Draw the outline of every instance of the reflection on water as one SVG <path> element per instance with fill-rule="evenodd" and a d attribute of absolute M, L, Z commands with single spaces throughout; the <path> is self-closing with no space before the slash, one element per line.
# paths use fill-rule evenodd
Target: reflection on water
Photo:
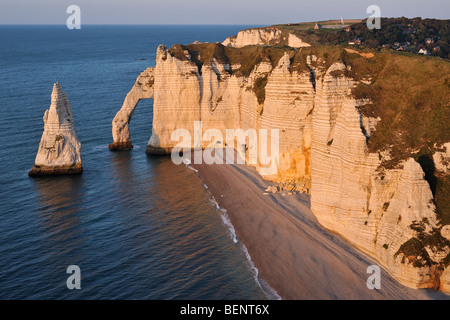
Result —
<path fill-rule="evenodd" d="M 188 27 L 90 27 L 68 37 L 67 28 L 36 26 L 0 29 L 4 42 L 0 49 L 3 53 L 2 68 L 0 105 L 4 106 L 0 124 L 7 134 L 0 135 L 3 148 L 0 154 L 2 177 L 0 184 L 0 299 L 256 299 L 264 297 L 246 264 L 246 259 L 235 248 L 215 209 L 210 203 L 199 179 L 182 165 L 177 167 L 166 157 L 146 157 L 145 146 L 151 133 L 152 113 L 152 100 L 141 101 L 134 115 L 131 129 L 135 148 L 128 152 L 110 152 L 106 147 L 111 141 L 111 121 L 136 77 L 154 58 L 157 46 L 162 42 L 185 43 L 187 34 L 195 40 L 210 41 L 232 33 L 229 28 L 239 30 L 237 26 L 204 28 Z M 30 179 L 26 174 L 32 166 L 42 131 L 42 116 L 49 103 L 49 87 L 55 77 L 64 84 L 74 112 L 77 133 L 82 143 L 83 172 L 81 176 Z M 81 290 L 68 290 L 66 268 L 74 263 L 81 268 Z M 16 89 L 30 78 L 30 71 L 35 81 L 21 91 Z M 67 45 L 73 48 L 70 59 L 60 57 Z M 96 51 L 86 50 L 85 43 L 96 43 Z M 133 59 L 137 53 L 148 58 L 147 62 Z M 17 59 L 25 55 L 30 59 Z"/>
<path fill-rule="evenodd" d="M 47 177 L 34 179 L 33 185 L 38 195 L 39 209 L 44 222 L 49 227 L 64 229 L 64 226 L 72 225 L 74 223 L 80 224 L 79 220 L 80 216 L 81 200 L 83 197 L 82 191 L 83 179 L 81 176 L 63 176 L 59 177 Z M 55 214 L 49 214 L 50 212 Z"/>
<path fill-rule="evenodd" d="M 131 163 L 132 157 L 132 152 L 113 151 L 115 152 L 111 152 L 112 177 L 115 181 L 114 180 L 114 184 L 120 185 L 122 183 L 126 186 L 130 181 L 130 179 L 133 175 L 132 167 Z"/>
<path fill-rule="evenodd" d="M 10 279 L 23 278 L 23 284 L 33 280 L 33 285 L 19 286 L 12 282 L 5 282 L 5 287 L 14 288 L 13 298 L 94 299 L 178 299 L 265 298 L 255 282 L 245 257 L 229 237 L 215 208 L 211 203 L 199 179 L 183 165 L 174 165 L 169 157 L 148 157 L 142 152 L 134 150 L 130 152 L 109 152 L 87 153 L 87 161 L 96 162 L 80 176 L 47 177 L 28 180 L 33 187 L 37 205 L 27 218 L 32 231 L 19 240 L 26 243 L 6 265 L 15 267 L 2 269 Z M 82 290 L 68 290 L 65 285 L 67 277 L 66 268 L 74 263 L 81 268 L 82 280 Z M 11 297 L 5 290 L 0 297 Z M 24 260 L 29 261 L 29 265 L 24 264 Z"/>
<path fill-rule="evenodd" d="M 72 261 L 78 261 L 82 258 L 76 255 L 77 248 L 81 247 L 84 240 L 82 216 L 83 182 L 83 176 L 71 176 L 49 177 L 38 178 L 33 180 L 33 185 L 37 193 L 37 197 L 39 205 L 38 209 L 41 225 L 48 243 L 48 247 L 61 248 L 58 250 L 51 250 L 48 252 L 53 259 L 57 260 L 61 254 L 73 252 Z M 60 265 L 57 261 L 54 265 Z"/>
<path fill-rule="evenodd" d="M 125 208 L 134 196 L 134 190 L 137 186 L 133 186 L 135 174 L 143 174 L 139 172 L 133 172 L 132 163 L 132 152 L 118 152 L 111 152 L 111 168 L 110 173 L 111 189 L 107 192 L 112 192 L 115 196 L 115 204 Z M 140 183 L 137 180 L 136 183 Z M 136 152 L 135 150 L 132 151 Z"/>

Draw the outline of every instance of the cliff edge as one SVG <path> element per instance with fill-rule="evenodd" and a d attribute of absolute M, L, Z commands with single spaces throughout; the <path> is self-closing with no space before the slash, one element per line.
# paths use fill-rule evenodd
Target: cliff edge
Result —
<path fill-rule="evenodd" d="M 279 152 L 270 152 L 270 166 L 252 161 L 252 151 L 243 146 L 234 145 L 265 179 L 278 182 L 295 180 L 304 192 L 311 192 L 311 209 L 324 227 L 337 232 L 365 252 L 378 259 L 400 283 L 416 288 L 432 288 L 450 293 L 450 237 L 450 214 L 446 202 L 449 197 L 448 144 L 450 131 L 446 122 L 449 116 L 449 63 L 438 59 L 353 50 L 327 46 L 295 48 L 264 46 L 231 47 L 220 44 L 191 44 L 186 46 L 176 45 L 169 49 L 161 45 L 157 50 L 156 66 L 152 70 L 153 81 L 146 86 L 153 92 L 154 112 L 152 135 L 147 145 L 147 153 L 170 153 L 179 142 L 171 139 L 174 130 L 182 128 L 191 133 L 189 145 L 199 148 L 224 147 L 227 142 L 204 134 L 209 129 L 216 129 L 217 135 L 225 138 L 227 129 L 279 129 Z M 194 140 L 197 120 L 202 122 L 200 142 Z"/>
<path fill-rule="evenodd" d="M 237 35 L 226 38 L 222 43 L 225 46 L 240 48 L 251 45 L 286 45 L 292 47 L 298 48 L 303 47 L 308 47 L 311 45 L 304 41 L 299 37 L 293 33 L 285 30 L 281 30 L 275 27 L 267 27 L 263 28 L 256 28 L 248 29 L 240 31 Z"/>

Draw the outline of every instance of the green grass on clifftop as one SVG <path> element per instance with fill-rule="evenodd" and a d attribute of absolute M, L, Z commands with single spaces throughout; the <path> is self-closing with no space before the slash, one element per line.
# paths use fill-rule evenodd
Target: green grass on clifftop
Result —
<path fill-rule="evenodd" d="M 450 62 L 441 59 L 416 56 L 410 56 L 387 53 L 378 53 L 372 59 L 358 58 L 351 62 L 352 68 L 351 75 L 357 78 L 371 75 L 371 84 L 360 83 L 353 91 L 354 96 L 359 99 L 368 98 L 372 102 L 359 109 L 364 115 L 381 118 L 374 133 L 369 140 L 369 151 L 376 152 L 389 149 L 392 159 L 383 161 L 383 165 L 388 168 L 394 167 L 400 160 L 404 160 L 411 155 L 419 156 L 433 153 L 437 147 L 450 140 Z"/>
<path fill-rule="evenodd" d="M 178 45 L 174 45 L 169 51 L 170 54 L 181 60 L 187 60 L 184 53 L 187 50 L 191 56 L 191 61 L 197 64 L 200 70 L 204 63 L 209 61 L 210 59 L 215 58 L 218 62 L 233 65 L 240 65 L 242 66 L 233 72 L 237 75 L 248 76 L 256 65 L 264 61 L 269 61 L 275 67 L 286 51 L 295 51 L 295 48 L 280 46 L 272 46 L 268 47 L 260 46 L 250 46 L 242 48 L 238 48 L 226 47 L 219 43 L 199 43 L 201 44 Z"/>
<path fill-rule="evenodd" d="M 393 168 L 398 166 L 402 160 L 412 157 L 421 165 L 434 196 L 434 200 L 438 217 L 444 224 L 450 223 L 450 174 L 436 172 L 432 156 L 445 143 L 450 141 L 450 61 L 442 59 L 408 54 L 389 53 L 376 53 L 373 58 L 353 57 L 346 62 L 353 68 L 347 74 L 358 80 L 370 76 L 371 80 L 369 84 L 360 83 L 353 89 L 353 95 L 359 99 L 368 99 L 372 101 L 359 109 L 364 115 L 381 119 L 378 123 L 368 142 L 369 151 L 380 154 L 384 151 L 389 151 L 390 159 L 382 159 L 382 168 Z"/>
<path fill-rule="evenodd" d="M 317 69 L 325 70 L 338 60 L 348 66 L 347 70 L 333 73 L 334 77 L 347 76 L 361 82 L 353 89 L 352 94 L 356 99 L 365 99 L 371 101 L 358 109 L 363 115 L 382 119 L 376 124 L 376 129 L 367 141 L 370 152 L 379 154 L 382 161 L 380 170 L 394 168 L 410 157 L 415 158 L 422 166 L 433 193 L 438 215 L 442 221 L 450 222 L 450 175 L 435 173 L 431 155 L 445 143 L 450 141 L 450 61 L 434 57 L 428 57 L 407 53 L 370 51 L 370 49 L 356 53 L 347 52 L 343 46 L 315 46 L 298 49 L 282 46 L 250 46 L 242 48 L 226 47 L 218 43 L 207 43 L 205 44 L 176 45 L 169 50 L 170 54 L 182 60 L 187 60 L 186 53 L 191 54 L 191 61 L 198 65 L 200 73 L 203 64 L 214 58 L 219 62 L 241 67 L 228 71 L 238 76 L 248 76 L 257 64 L 263 61 L 269 61 L 275 67 L 286 51 L 289 55 L 291 63 L 291 72 L 311 72 L 306 62 L 309 55 L 315 55 L 319 60 L 311 65 Z M 262 76 L 256 79 L 251 89 L 255 92 L 259 103 L 264 102 L 267 77 Z M 389 151 L 390 158 L 382 158 L 383 151 Z M 372 53 L 372 57 L 364 57 L 359 53 Z"/>

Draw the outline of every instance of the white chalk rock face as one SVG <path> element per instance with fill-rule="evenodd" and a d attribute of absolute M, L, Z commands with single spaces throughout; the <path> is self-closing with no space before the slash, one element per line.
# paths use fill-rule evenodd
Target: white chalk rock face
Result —
<path fill-rule="evenodd" d="M 300 38 L 295 35 L 290 33 L 288 37 L 288 46 L 296 48 L 304 47 L 308 47 L 311 46 L 311 45 L 305 42 Z"/>
<path fill-rule="evenodd" d="M 178 144 L 178 141 L 172 141 L 172 132 L 177 129 L 187 129 L 192 135 L 194 131 L 194 121 L 199 121 L 201 112 L 199 104 L 200 103 L 201 87 L 199 80 L 200 76 L 196 65 L 188 60 L 183 61 L 171 56 L 166 47 L 160 45 L 157 50 L 156 61 L 156 65 L 153 71 L 155 81 L 154 86 L 153 123 L 152 135 L 148 143 L 146 150 L 147 153 L 159 154 L 170 153 L 173 147 Z M 193 146 L 190 141 L 184 142 Z"/>
<path fill-rule="evenodd" d="M 311 209 L 323 226 L 340 234 L 360 249 L 374 257 L 401 283 L 414 288 L 434 288 L 449 292 L 450 284 L 448 262 L 450 251 L 450 226 L 443 225 L 436 216 L 432 193 L 421 166 L 413 159 L 407 159 L 398 168 L 381 170 L 379 154 L 369 152 L 367 142 L 379 119 L 363 116 L 357 108 L 368 101 L 357 101 L 351 93 L 357 81 L 345 75 L 346 64 L 337 61 L 327 68 L 324 60 L 313 55 L 307 56 L 304 67 L 292 66 L 288 52 L 281 57 L 276 65 L 264 59 L 247 74 L 235 72 L 240 66 L 221 63 L 214 58 L 197 65 L 187 51 L 181 57 L 160 46 L 157 52 L 156 65 L 152 71 L 154 78 L 153 131 L 147 146 L 147 153 L 169 153 L 181 143 L 196 148 L 233 146 L 265 179 L 280 182 L 296 180 L 306 192 L 311 192 Z M 272 153 L 271 137 L 267 139 L 269 166 L 254 160 L 253 147 L 227 140 L 227 129 L 257 130 L 278 130 L 278 152 Z M 435 159 L 437 170 L 445 170 L 448 148 L 437 154 L 442 164 Z M 188 133 L 186 140 L 175 133 L 182 128 Z M 195 128 L 194 122 L 202 121 L 202 128 Z M 205 135 L 209 129 L 214 129 L 214 135 Z M 264 83 L 262 91 L 257 83 Z M 195 140 L 197 133 L 201 138 Z"/>
<path fill-rule="evenodd" d="M 70 104 L 59 83 L 57 81 L 53 87 L 50 109 L 46 110 L 43 118 L 44 122 L 44 131 L 39 146 L 38 152 L 32 169 L 29 173 L 30 176 L 52 175 L 63 174 L 78 174 L 83 171 L 81 157 L 81 145 L 76 134 L 73 116 Z"/>
<path fill-rule="evenodd" d="M 442 150 L 438 151 L 433 154 L 433 159 L 435 166 L 436 170 L 437 170 L 443 173 L 446 173 L 450 171 L 450 142 L 447 143 L 446 143 L 442 146 Z"/>
<path fill-rule="evenodd" d="M 182 61 L 171 55 L 165 47 L 158 48 L 156 65 L 153 71 L 154 77 L 153 132 L 146 149 L 148 154 L 170 153 L 175 146 L 185 143 L 193 148 L 223 147 L 226 142 L 228 147 L 233 144 L 237 150 L 246 149 L 245 159 L 249 165 L 253 165 L 266 179 L 281 181 L 301 176 L 306 182 L 308 189 L 310 183 L 309 156 L 314 87 L 310 80 L 310 73 L 291 72 L 289 55 L 283 56 L 274 68 L 270 61 L 261 61 L 248 76 L 237 75 L 231 72 L 232 66 L 220 63 L 214 58 L 203 64 L 200 70 L 197 65 L 188 59 Z M 235 130 L 242 129 L 246 134 L 252 130 L 267 129 L 267 163 L 261 163 L 257 158 L 258 146 L 250 146 L 239 145 L 240 141 L 227 141 L 227 129 Z M 264 101 L 259 101 L 253 89 L 254 82 L 262 78 L 267 78 Z M 277 130 L 279 134 L 279 152 L 272 152 L 271 137 L 276 135 L 271 130 Z M 186 129 L 190 135 L 190 140 L 186 141 L 171 136 L 180 129 Z M 202 125 L 199 129 L 200 139 L 195 140 L 194 121 L 201 121 Z M 209 129 L 216 129 L 221 137 L 214 136 L 214 140 L 207 134 Z"/>
<path fill-rule="evenodd" d="M 265 90 L 265 98 L 259 123 L 259 129 L 275 130 L 279 130 L 279 155 L 277 160 L 276 154 L 272 155 L 272 163 L 277 163 L 277 171 L 264 170 L 265 175 L 271 180 L 279 182 L 296 178 L 305 179 L 306 187 L 310 188 L 310 157 L 313 101 L 314 97 L 314 89 L 310 72 L 291 72 L 289 55 L 285 53 L 278 63 L 276 67 L 271 70 Z"/>
<path fill-rule="evenodd" d="M 323 226 L 340 234 L 361 249 L 379 260 L 395 278 L 405 285 L 415 288 L 430 288 L 448 290 L 445 283 L 449 284 L 448 272 L 441 272 L 448 268 L 445 261 L 450 251 L 450 242 L 444 238 L 447 229 L 441 227 L 437 218 L 431 190 L 420 165 L 412 157 L 403 163 L 403 167 L 398 169 L 379 171 L 380 160 L 377 154 L 368 152 L 366 140 L 370 128 L 364 128 L 364 124 L 370 124 L 375 119 L 363 119 L 357 108 L 359 102 L 346 93 L 355 85 L 354 81 L 344 76 L 336 77 L 331 76 L 330 70 L 344 70 L 345 66 L 341 63 L 335 63 L 326 72 L 322 81 L 318 82 L 313 113 L 311 159 L 311 209 Z"/>
<path fill-rule="evenodd" d="M 221 43 L 225 46 L 229 46 L 239 48 L 252 45 L 276 45 L 274 44 L 286 45 L 297 48 L 302 47 L 307 47 L 311 45 L 302 41 L 303 40 L 291 33 L 284 32 L 276 28 L 256 28 L 254 29 L 249 29 L 240 31 L 236 36 L 229 37 Z"/>
<path fill-rule="evenodd" d="M 109 149 L 114 150 L 122 150 L 131 149 L 132 147 L 129 128 L 129 124 L 131 120 L 135 109 L 138 103 L 142 99 L 148 99 L 153 97 L 153 87 L 154 79 L 152 66 L 140 74 L 131 90 L 127 95 L 121 108 L 117 113 L 112 122 L 112 127 L 113 143 L 109 144 Z"/>

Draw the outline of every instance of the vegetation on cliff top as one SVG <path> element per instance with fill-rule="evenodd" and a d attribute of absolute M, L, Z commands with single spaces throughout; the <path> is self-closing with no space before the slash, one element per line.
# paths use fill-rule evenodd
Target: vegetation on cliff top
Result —
<path fill-rule="evenodd" d="M 220 63 L 229 65 L 228 72 L 238 76 L 248 77 L 254 68 L 262 62 L 270 62 L 274 68 L 286 51 L 295 54 L 295 48 L 283 46 L 272 46 L 268 47 L 256 46 L 250 46 L 243 48 L 238 48 L 226 47 L 219 43 L 195 43 L 187 45 L 174 45 L 169 51 L 170 54 L 180 60 L 184 61 L 188 60 L 187 55 L 191 56 L 189 60 L 197 65 L 200 74 L 201 74 L 202 66 L 213 58 Z M 258 103 L 261 104 L 265 101 L 265 89 L 268 79 L 268 74 L 256 78 L 254 82 L 248 89 L 253 91 L 257 98 Z M 240 66 L 232 70 L 232 66 Z"/>
<path fill-rule="evenodd" d="M 313 63 L 314 68 L 328 69 L 333 63 L 340 61 L 349 67 L 346 71 L 335 72 L 334 76 L 344 75 L 359 81 L 352 93 L 356 99 L 366 99 L 371 102 L 361 107 L 359 111 L 367 117 L 381 118 L 368 142 L 369 151 L 376 153 L 389 150 L 391 159 L 383 159 L 383 167 L 392 168 L 412 155 L 417 159 L 424 154 L 432 155 L 442 144 L 450 141 L 450 83 L 450 61 L 404 53 L 388 52 L 375 53 L 370 59 L 360 55 L 364 51 L 350 52 L 339 46 L 328 46 L 308 47 L 297 50 L 293 48 L 281 46 L 250 46 L 242 48 L 225 47 L 219 43 L 200 43 L 202 44 L 175 45 L 169 50 L 170 54 L 181 60 L 189 60 L 185 55 L 190 55 L 190 60 L 199 67 L 200 73 L 203 64 L 214 58 L 220 63 L 231 65 L 229 72 L 239 76 L 248 76 L 256 65 L 264 61 L 270 62 L 274 68 L 286 51 L 289 55 L 291 64 L 290 72 L 310 72 L 307 62 L 308 56 L 315 55 L 320 63 Z M 253 87 L 258 94 L 260 102 L 264 101 L 262 90 L 268 80 L 261 76 Z M 231 66 L 240 66 L 232 71 Z"/>
<path fill-rule="evenodd" d="M 319 46 L 304 48 L 291 57 L 291 71 L 306 71 L 308 67 L 306 61 L 308 55 L 315 55 L 319 60 L 326 63 L 315 63 L 315 68 L 321 67 L 326 70 L 335 62 L 340 61 L 347 65 L 348 70 L 333 72 L 333 76 L 346 76 L 356 80 L 358 84 L 351 92 L 356 99 L 366 99 L 370 102 L 360 107 L 359 111 L 366 116 L 380 119 L 367 142 L 369 151 L 380 155 L 381 169 L 391 169 L 397 167 L 402 161 L 412 157 L 421 165 L 433 194 L 438 218 L 445 224 L 450 223 L 450 175 L 436 171 L 431 157 L 436 151 L 440 151 L 443 144 L 450 141 L 450 62 L 440 58 L 395 52 L 377 52 L 368 50 L 351 52 L 340 46 Z M 381 155 L 387 150 L 391 157 L 385 159 Z M 364 53 L 373 53 L 371 58 L 364 57 Z"/>
<path fill-rule="evenodd" d="M 444 143 L 450 141 L 450 80 L 450 62 L 443 60 L 410 55 L 408 56 L 389 53 L 380 53 L 369 59 L 357 58 L 351 61 L 352 70 L 348 73 L 356 78 L 370 76 L 371 82 L 367 84 L 361 82 L 354 88 L 353 93 L 357 99 L 370 99 L 370 103 L 361 107 L 360 110 L 364 115 L 381 119 L 368 142 L 370 152 L 390 150 L 391 159 L 382 161 L 385 168 L 391 168 L 413 154 L 417 159 L 424 154 L 431 154 Z"/>
<path fill-rule="evenodd" d="M 367 142 L 369 151 L 380 155 L 385 151 L 389 152 L 390 158 L 382 158 L 381 169 L 388 169 L 396 167 L 404 160 L 413 157 L 422 167 L 433 194 L 438 218 L 444 223 L 450 223 L 450 175 L 436 172 L 432 158 L 433 154 L 440 149 L 443 144 L 450 141 L 450 62 L 439 58 L 427 57 L 405 53 L 389 52 L 376 53 L 370 58 L 365 58 L 356 53 L 341 52 L 338 58 L 352 69 L 343 72 L 348 76 L 356 80 L 369 80 L 369 82 L 361 81 L 351 92 L 356 99 L 368 99 L 369 103 L 360 107 L 360 111 L 363 115 L 380 119 Z M 337 57 L 335 52 L 333 60 Z"/>
<path fill-rule="evenodd" d="M 385 151 L 389 152 L 390 158 L 382 158 L 382 168 L 393 168 L 409 157 L 413 157 L 421 164 L 434 196 L 438 215 L 441 220 L 450 222 L 450 179 L 448 175 L 440 175 L 435 172 L 431 155 L 450 139 L 450 61 L 437 58 L 421 56 L 407 53 L 366 51 L 374 54 L 369 58 L 360 55 L 363 51 L 349 52 L 340 46 L 315 46 L 298 49 L 282 46 L 250 46 L 242 48 L 226 47 L 218 43 L 207 43 L 203 44 L 176 45 L 169 50 L 170 54 L 182 60 L 187 60 L 186 53 L 191 56 L 190 60 L 201 69 L 202 65 L 214 57 L 218 62 L 241 67 L 228 71 L 239 76 L 248 76 L 256 65 L 263 61 L 269 61 L 275 67 L 286 51 L 291 61 L 291 72 L 310 72 L 306 59 L 313 54 L 318 60 L 312 65 L 317 69 L 327 70 L 334 62 L 340 61 L 348 66 L 347 70 L 336 72 L 333 76 L 348 76 L 359 82 L 351 94 L 357 99 L 366 99 L 371 102 L 360 107 L 360 111 L 363 115 L 380 119 L 367 142 L 370 152 L 381 154 Z M 265 96 L 265 87 L 268 77 L 258 77 L 251 89 L 255 92 L 259 103 L 263 103 Z"/>
<path fill-rule="evenodd" d="M 381 53 L 370 59 L 357 59 L 352 63 L 354 72 L 362 74 L 372 74 L 372 79 L 370 84 L 359 83 L 353 92 L 356 98 L 365 98 L 370 99 L 370 103 L 361 107 L 360 111 L 365 115 L 381 119 L 377 125 L 375 131 L 368 141 L 369 151 L 374 152 L 389 151 L 391 159 L 382 159 L 382 168 L 392 168 L 396 166 L 403 160 L 412 157 L 421 165 L 433 194 L 438 218 L 444 223 L 450 223 L 450 176 L 435 171 L 432 155 L 445 143 L 450 140 L 450 62 L 440 59 L 423 57 L 412 55 L 401 55 L 389 53 Z"/>
<path fill-rule="evenodd" d="M 269 61 L 274 68 L 286 51 L 295 51 L 294 48 L 282 46 L 250 46 L 242 48 L 238 48 L 226 47 L 219 43 L 193 43 L 188 45 L 180 45 L 178 44 L 169 49 L 169 53 L 180 60 L 187 60 L 185 52 L 188 52 L 191 57 L 190 61 L 194 62 L 199 68 L 200 73 L 203 65 L 204 64 L 214 57 L 219 63 L 233 65 L 239 65 L 241 66 L 232 72 L 237 75 L 248 76 L 256 65 L 264 61 Z"/>
<path fill-rule="evenodd" d="M 419 17 L 410 19 L 403 17 L 398 18 L 381 18 L 381 29 L 368 29 L 366 25 L 367 19 L 357 21 L 353 20 L 345 20 L 345 24 L 349 24 L 347 28 L 339 27 L 340 21 L 330 21 L 318 22 L 324 27 L 317 30 L 314 29 L 315 23 L 306 23 L 275 25 L 267 28 L 276 28 L 284 32 L 294 33 L 304 41 L 313 45 L 330 45 L 346 44 L 354 41 L 358 38 L 361 43 L 357 46 L 380 50 L 384 50 L 393 49 L 417 53 L 421 49 L 427 49 L 430 55 L 437 56 L 443 58 L 450 59 L 450 48 L 449 44 L 450 20 L 427 19 L 423 19 Z"/>

